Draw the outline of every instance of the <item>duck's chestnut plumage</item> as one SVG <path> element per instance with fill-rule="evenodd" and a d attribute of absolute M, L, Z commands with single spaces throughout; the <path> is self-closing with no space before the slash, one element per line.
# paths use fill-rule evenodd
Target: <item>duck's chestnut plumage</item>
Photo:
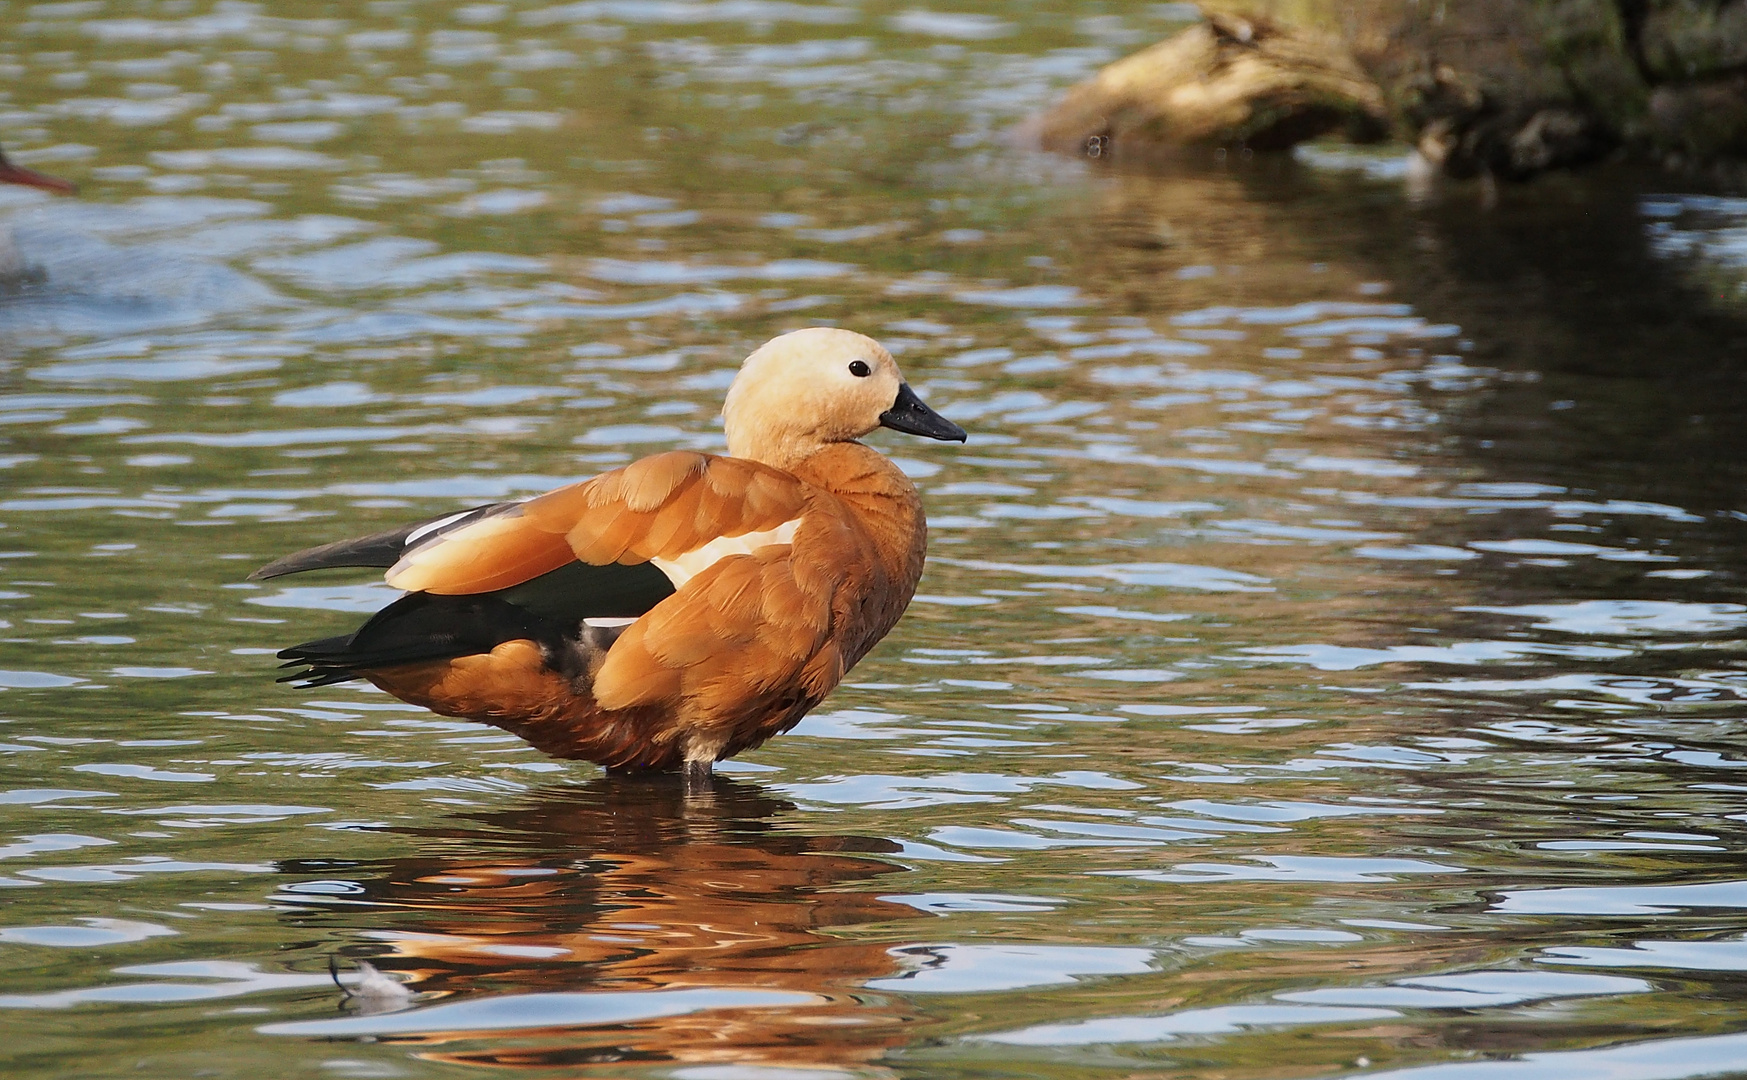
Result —
<path fill-rule="evenodd" d="M 386 566 L 388 583 L 407 592 L 352 634 L 300 644 L 280 653 L 306 687 L 362 677 L 411 704 L 505 728 L 554 756 L 592 760 L 612 768 L 705 768 L 793 726 L 891 629 L 909 602 L 922 571 L 927 527 L 916 488 L 888 458 L 856 440 L 879 426 L 961 442 L 965 433 L 927 408 L 902 380 L 890 355 L 873 340 L 847 331 L 817 328 L 780 336 L 748 357 L 724 405 L 729 455 L 666 452 L 524 502 L 496 504 L 286 556 L 256 571 L 256 579 L 331 567 Z"/>

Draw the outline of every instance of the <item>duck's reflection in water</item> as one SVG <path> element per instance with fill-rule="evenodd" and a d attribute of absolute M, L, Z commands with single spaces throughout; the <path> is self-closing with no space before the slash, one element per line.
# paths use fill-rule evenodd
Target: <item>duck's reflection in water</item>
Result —
<path fill-rule="evenodd" d="M 914 908 L 879 899 L 872 881 L 901 868 L 864 855 L 897 850 L 888 840 L 803 835 L 771 826 L 771 819 L 790 806 L 754 786 L 722 778 L 688 792 L 675 778 L 617 778 L 551 791 L 513 809 L 480 814 L 462 828 L 427 833 L 437 853 L 345 872 L 362 891 L 332 896 L 334 914 L 387 909 L 389 918 L 347 919 L 376 927 L 361 934 L 387 944 L 370 959 L 425 995 L 415 1012 L 285 1027 L 286 1033 L 351 1034 L 420 1045 L 419 1057 L 458 1064 L 536 1068 L 665 1062 L 815 1068 L 865 1062 L 908 1038 L 902 1006 L 859 988 L 899 969 L 886 944 L 833 935 L 833 929 L 921 916 Z M 284 864 L 291 873 L 335 873 L 335 866 Z"/>

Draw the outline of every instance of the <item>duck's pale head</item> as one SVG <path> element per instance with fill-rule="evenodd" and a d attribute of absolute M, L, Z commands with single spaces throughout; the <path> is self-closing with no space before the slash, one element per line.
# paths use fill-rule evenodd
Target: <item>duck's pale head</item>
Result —
<path fill-rule="evenodd" d="M 939 440 L 964 441 L 967 433 L 929 408 L 908 386 L 891 354 L 870 337 L 837 328 L 811 328 L 784 334 L 763 345 L 747 358 L 729 390 L 723 411 L 730 454 L 780 465 L 806 456 L 828 444 L 856 440 L 882 426 Z"/>

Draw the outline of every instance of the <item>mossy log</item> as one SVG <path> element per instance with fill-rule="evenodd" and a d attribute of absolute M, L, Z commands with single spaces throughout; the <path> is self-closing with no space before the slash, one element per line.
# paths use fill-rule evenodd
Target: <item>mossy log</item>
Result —
<path fill-rule="evenodd" d="M 1547 169 L 1581 165 L 1621 149 L 1649 158 L 1688 163 L 1747 162 L 1747 0 L 1248 0 L 1243 13 L 1208 12 L 1204 22 L 1105 69 L 1074 89 L 1033 124 L 1046 147 L 1130 158 L 1207 145 L 1278 149 L 1332 131 L 1367 137 L 1390 129 L 1450 174 L 1523 179 Z"/>
<path fill-rule="evenodd" d="M 1336 37 L 1262 18 L 1213 13 L 1206 20 L 1163 42 L 1106 67 L 1092 79 L 1075 87 L 1037 122 L 1038 136 L 1045 147 L 1097 156 L 1151 154 L 1176 146 L 1216 146 L 1276 150 L 1337 130 L 1356 138 L 1377 138 L 1389 129 L 1384 96 Z"/>

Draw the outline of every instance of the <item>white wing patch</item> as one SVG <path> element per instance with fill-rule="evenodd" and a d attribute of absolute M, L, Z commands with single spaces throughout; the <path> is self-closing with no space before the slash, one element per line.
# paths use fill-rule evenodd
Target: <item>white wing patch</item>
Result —
<path fill-rule="evenodd" d="M 683 587 L 688 581 L 718 561 L 731 555 L 748 554 L 764 546 L 790 544 L 803 518 L 796 517 L 772 529 L 727 537 L 719 537 L 700 547 L 671 559 L 657 558 L 649 560 L 668 577 L 676 590 Z"/>
<path fill-rule="evenodd" d="M 428 523 L 409 533 L 403 543 L 403 550 L 413 547 L 430 534 L 437 532 L 477 512 L 469 510 L 450 515 Z"/>

